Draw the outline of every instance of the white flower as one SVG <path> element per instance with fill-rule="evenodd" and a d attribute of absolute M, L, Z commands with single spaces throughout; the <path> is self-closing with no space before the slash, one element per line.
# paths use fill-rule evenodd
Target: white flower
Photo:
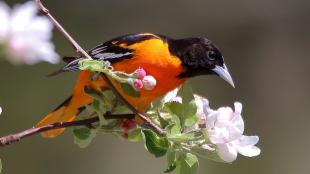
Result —
<path fill-rule="evenodd" d="M 142 79 L 144 89 L 149 90 L 151 90 L 155 88 L 156 84 L 156 80 L 153 76 L 149 75 L 148 75 L 144 77 L 143 80 Z"/>
<path fill-rule="evenodd" d="M 53 44 L 50 40 L 52 36 L 52 32 L 53 26 L 51 22 L 45 17 L 41 16 L 37 16 L 38 8 L 34 1 L 30 1 L 23 4 L 14 6 L 12 10 L 2 1 L 0 1 L 0 45 L 4 45 L 6 56 L 11 63 L 18 64 L 34 64 L 40 61 L 46 61 L 50 63 L 56 63 L 59 61 L 59 57 L 57 53 L 55 53 Z"/>
<path fill-rule="evenodd" d="M 0 116 L 2 112 L 2 108 L 0 106 Z"/>
<path fill-rule="evenodd" d="M 195 94 L 194 97 L 195 97 L 195 101 L 197 108 L 196 116 L 197 115 L 199 119 L 198 125 L 199 124 L 205 124 L 207 118 L 205 112 L 206 114 L 209 109 L 210 109 L 209 105 L 209 101 L 207 99 Z"/>
<path fill-rule="evenodd" d="M 243 135 L 244 129 L 244 122 L 241 115 L 242 108 L 242 104 L 238 102 L 234 102 L 235 110 L 234 112 L 231 107 L 222 107 L 217 110 L 213 110 L 208 106 L 205 105 L 202 109 L 203 109 L 206 117 L 205 120 L 206 128 L 208 129 L 209 137 L 211 143 L 216 145 L 216 149 L 221 159 L 227 162 L 231 162 L 236 160 L 238 152 L 239 153 L 245 156 L 251 157 L 256 156 L 260 154 L 260 149 L 254 145 L 259 141 L 258 136 L 247 136 Z M 200 108 L 199 104 L 197 107 Z"/>
<path fill-rule="evenodd" d="M 256 156 L 260 154 L 260 149 L 255 146 L 259 140 L 259 136 L 247 136 L 243 135 L 244 131 L 244 123 L 243 119 L 241 115 L 242 109 L 242 104 L 238 102 L 234 102 L 235 111 L 229 107 L 221 107 L 216 110 L 211 109 L 209 105 L 209 101 L 205 98 L 198 95 L 194 95 L 197 108 L 196 114 L 199 119 L 198 124 L 196 124 L 191 127 L 185 128 L 184 132 L 195 130 L 203 127 L 206 128 L 208 136 L 209 141 L 207 142 L 210 144 L 203 144 L 201 147 L 209 151 L 216 151 L 221 159 L 224 161 L 229 162 L 236 160 L 238 153 L 245 156 L 251 157 Z M 173 101 L 177 102 L 182 103 L 182 98 L 178 96 L 175 90 L 168 94 L 163 100 L 166 102 Z M 216 147 L 215 149 L 212 147 Z"/>

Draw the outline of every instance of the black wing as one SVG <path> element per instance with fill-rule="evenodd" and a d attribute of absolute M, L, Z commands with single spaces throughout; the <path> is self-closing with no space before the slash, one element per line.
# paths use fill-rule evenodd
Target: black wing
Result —
<path fill-rule="evenodd" d="M 121 47 L 117 44 L 112 41 L 110 41 L 99 45 L 92 49 L 88 51 L 88 53 L 93 59 L 100 60 L 108 61 L 112 63 L 123 60 L 124 59 L 128 59 L 132 57 L 133 55 L 133 50 L 126 48 Z"/>
<path fill-rule="evenodd" d="M 97 60 L 101 60 L 108 61 L 112 63 L 123 60 L 124 59 L 128 59 L 132 57 L 133 55 L 133 50 L 121 47 L 115 44 L 112 44 L 115 42 L 109 41 L 94 47 L 94 48 L 87 51 L 90 56 L 94 59 Z M 78 57 L 65 57 L 64 56 L 63 61 L 67 63 L 63 68 L 48 75 L 50 78 L 50 76 L 54 76 L 64 72 L 70 72 L 77 71 L 79 70 L 79 66 L 78 64 L 80 60 L 85 59 L 85 58 L 80 56 Z"/>
<path fill-rule="evenodd" d="M 100 60 L 108 61 L 112 63 L 126 59 L 129 59 L 133 57 L 134 51 L 134 50 L 120 46 L 120 44 L 124 44 L 128 46 L 146 40 L 154 38 L 161 38 L 160 36 L 151 34 L 132 34 L 128 35 L 125 35 L 111 40 L 101 44 L 87 51 L 88 53 L 93 59 Z M 67 72 L 78 71 L 79 67 L 78 62 L 84 58 L 80 56 L 78 57 L 64 57 L 63 59 L 67 64 L 61 69 L 49 75 L 49 76 L 53 76 L 63 72 Z"/>

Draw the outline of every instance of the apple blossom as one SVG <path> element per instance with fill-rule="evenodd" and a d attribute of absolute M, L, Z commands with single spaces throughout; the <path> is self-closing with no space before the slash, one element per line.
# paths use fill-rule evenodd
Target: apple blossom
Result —
<path fill-rule="evenodd" d="M 141 79 L 139 80 L 143 80 L 143 79 L 146 75 L 146 71 L 142 68 L 138 68 L 135 72 L 136 78 Z"/>
<path fill-rule="evenodd" d="M 155 88 L 156 84 L 156 80 L 153 76 L 149 75 L 148 75 L 144 77 L 142 81 L 144 86 L 143 85 L 144 89 L 149 90 L 151 90 Z"/>
<path fill-rule="evenodd" d="M 210 144 L 203 144 L 201 147 L 209 151 L 216 151 L 221 159 L 224 161 L 229 162 L 236 160 L 238 152 L 239 154 L 250 157 L 256 156 L 260 154 L 260 149 L 254 145 L 259 141 L 259 136 L 247 136 L 243 135 L 244 131 L 244 122 L 241 115 L 242 109 L 242 104 L 238 102 L 234 102 L 235 111 L 229 107 L 221 107 L 216 110 L 211 109 L 209 105 L 209 101 L 205 98 L 198 95 L 194 95 L 197 108 L 196 116 L 198 117 L 198 123 L 190 127 L 185 128 L 183 132 L 189 132 L 201 128 L 205 128 L 207 132 L 207 142 Z M 182 98 L 175 93 L 174 92 L 172 97 L 171 95 L 169 101 L 172 101 L 182 103 Z"/>
<path fill-rule="evenodd" d="M 213 110 L 208 106 L 205 105 L 203 109 L 206 117 L 205 120 L 205 124 L 208 131 L 209 139 L 212 144 L 216 145 L 216 149 L 221 159 L 227 162 L 231 162 L 236 160 L 238 152 L 239 154 L 250 157 L 256 156 L 260 154 L 260 149 L 254 145 L 259 141 L 259 136 L 247 136 L 243 135 L 244 131 L 244 122 L 241 115 L 242 108 L 242 104 L 238 102 L 234 102 L 235 111 L 229 107 L 222 107 L 217 110 Z"/>
<path fill-rule="evenodd" d="M 9 61 L 14 64 L 30 64 L 28 65 L 34 64 L 40 61 L 45 61 L 51 63 L 58 63 L 59 59 L 58 54 L 54 50 L 54 45 L 50 40 L 52 36 L 52 32 L 53 26 L 51 22 L 45 17 L 41 16 L 37 16 L 38 8 L 34 1 L 30 1 L 20 5 L 16 5 L 11 9 L 2 1 L 0 1 L 0 44 L 4 49 L 4 53 Z"/>
<path fill-rule="evenodd" d="M 138 91 L 143 88 L 143 82 L 139 79 L 135 79 L 133 83 L 133 86 L 136 91 Z"/>
<path fill-rule="evenodd" d="M 123 130 L 124 131 L 123 136 L 124 138 L 128 138 L 128 136 L 129 130 L 137 127 L 138 123 L 134 122 L 136 121 L 131 120 L 127 120 L 123 122 L 122 122 L 120 126 Z"/>

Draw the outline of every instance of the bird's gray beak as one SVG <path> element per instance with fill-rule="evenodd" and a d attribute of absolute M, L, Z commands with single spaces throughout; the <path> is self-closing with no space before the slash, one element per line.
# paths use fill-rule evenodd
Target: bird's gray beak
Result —
<path fill-rule="evenodd" d="M 230 74 L 225 64 L 224 63 L 223 67 L 216 65 L 215 68 L 212 69 L 212 71 L 213 71 L 219 76 L 226 81 L 234 88 L 235 88 L 234 83 Z"/>

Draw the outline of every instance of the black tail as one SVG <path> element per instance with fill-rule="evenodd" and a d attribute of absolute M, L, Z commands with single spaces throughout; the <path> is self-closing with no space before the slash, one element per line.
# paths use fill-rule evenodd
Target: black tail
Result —
<path fill-rule="evenodd" d="M 62 68 L 54 72 L 51 72 L 53 73 L 47 75 L 47 77 L 51 77 L 59 74 L 65 72 L 71 72 L 78 71 L 79 69 L 79 64 L 78 66 L 79 61 L 83 59 L 84 58 L 72 57 L 63 57 L 63 61 L 67 63 L 67 65 L 66 65 Z"/>

